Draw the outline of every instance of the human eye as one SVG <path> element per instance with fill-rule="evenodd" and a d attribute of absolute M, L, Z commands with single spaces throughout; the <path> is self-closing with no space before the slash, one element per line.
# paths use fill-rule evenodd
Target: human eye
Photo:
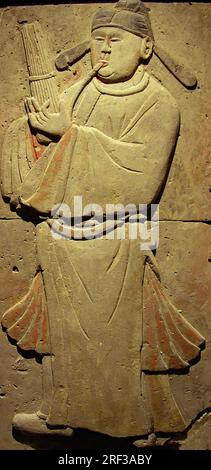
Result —
<path fill-rule="evenodd" d="M 109 40 L 112 42 L 117 42 L 121 40 L 119 37 L 113 37 Z"/>
<path fill-rule="evenodd" d="M 97 41 L 104 41 L 104 38 L 100 36 L 97 36 L 93 38 Z"/>

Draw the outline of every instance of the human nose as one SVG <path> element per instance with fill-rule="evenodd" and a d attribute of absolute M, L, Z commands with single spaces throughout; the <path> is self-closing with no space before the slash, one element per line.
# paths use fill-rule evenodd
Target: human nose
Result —
<path fill-rule="evenodd" d="M 105 40 L 102 46 L 101 51 L 103 53 L 110 53 L 111 51 L 111 49 L 108 39 L 105 39 Z"/>

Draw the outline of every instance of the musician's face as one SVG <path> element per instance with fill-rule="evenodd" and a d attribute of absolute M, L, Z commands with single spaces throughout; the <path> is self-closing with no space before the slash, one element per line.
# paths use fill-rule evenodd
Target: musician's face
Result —
<path fill-rule="evenodd" d="M 119 28 L 109 27 L 102 27 L 93 31 L 91 39 L 91 60 L 93 68 L 102 58 L 108 64 L 99 70 L 98 74 L 98 78 L 107 83 L 114 82 L 124 81 L 132 77 L 138 66 L 144 58 L 148 58 L 151 54 L 152 48 L 150 50 L 148 57 L 146 57 L 150 39 L 148 38 L 141 38 L 131 33 Z"/>

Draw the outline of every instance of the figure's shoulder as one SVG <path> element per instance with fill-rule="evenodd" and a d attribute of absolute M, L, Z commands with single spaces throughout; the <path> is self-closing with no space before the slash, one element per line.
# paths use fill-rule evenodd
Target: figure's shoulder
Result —
<path fill-rule="evenodd" d="M 82 80 L 80 80 L 74 83 L 69 85 L 65 90 L 64 89 L 60 95 L 61 98 L 64 99 L 68 99 L 68 97 L 72 96 L 79 88 L 80 90 Z"/>
<path fill-rule="evenodd" d="M 163 109 L 163 111 L 167 113 L 173 117 L 179 119 L 180 117 L 180 113 L 178 105 L 176 100 L 170 92 L 170 91 L 165 88 L 158 80 L 151 75 L 150 74 L 149 85 L 149 89 L 150 91 L 153 95 L 157 102 L 159 107 Z"/>
<path fill-rule="evenodd" d="M 60 95 L 60 100 L 61 100 L 65 103 L 68 108 L 72 108 L 72 107 L 79 96 L 85 91 L 90 91 L 90 89 L 94 86 L 90 83 L 85 83 L 85 82 L 84 78 L 71 85 L 63 91 Z"/>

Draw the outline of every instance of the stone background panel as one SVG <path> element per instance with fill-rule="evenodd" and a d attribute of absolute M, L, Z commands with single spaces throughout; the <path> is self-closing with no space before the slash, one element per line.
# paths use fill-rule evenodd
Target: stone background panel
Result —
<path fill-rule="evenodd" d="M 206 348 L 202 353 L 202 360 L 191 367 L 189 374 L 172 376 L 171 385 L 179 404 L 184 410 L 184 415 L 190 426 L 188 437 L 182 444 L 183 449 L 211 448 L 210 423 L 206 410 L 211 409 L 211 322 L 210 318 L 211 266 L 211 225 L 205 222 L 211 220 L 211 77 L 210 73 L 211 59 L 211 10 L 209 4 L 189 3 L 145 3 L 150 9 L 152 25 L 157 44 L 167 50 L 179 63 L 183 63 L 196 73 L 198 84 L 194 91 L 185 89 L 166 69 L 157 58 L 153 57 L 148 69 L 172 94 L 177 100 L 181 113 L 181 128 L 174 159 L 160 205 L 160 243 L 157 254 L 163 282 L 174 304 L 183 311 L 184 316 L 206 337 Z M 24 114 L 23 99 L 29 95 L 28 75 L 20 31 L 22 22 L 38 20 L 45 30 L 47 35 L 53 62 L 59 52 L 88 38 L 91 19 L 100 3 L 88 4 L 11 7 L 0 9 L 1 36 L 0 41 L 0 74 L 1 92 L 0 115 L 0 150 L 5 129 L 13 121 Z M 33 411 L 39 408 L 41 389 L 41 368 L 34 358 L 22 357 L 6 338 L 6 334 L 0 331 L 0 353 L 1 357 L 0 376 L 0 449 L 24 449 L 37 448 L 35 444 L 25 444 L 12 437 L 12 415 L 18 411 Z M 10 210 L 8 205 L 1 199 L 0 206 L 0 316 L 26 293 L 37 267 L 34 227 L 32 223 L 22 221 L 16 213 Z M 85 75 L 89 68 L 89 57 L 88 55 L 66 72 L 57 72 L 57 82 L 61 91 Z M 203 419 L 199 422 L 199 412 L 205 413 Z M 191 427 L 191 418 L 195 417 Z"/>

